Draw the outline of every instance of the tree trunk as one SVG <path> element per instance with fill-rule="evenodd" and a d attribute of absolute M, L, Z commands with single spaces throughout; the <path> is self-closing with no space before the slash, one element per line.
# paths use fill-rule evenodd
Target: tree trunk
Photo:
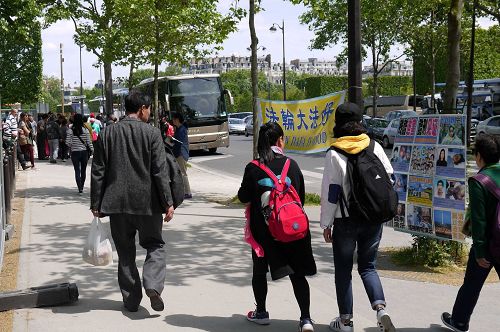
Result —
<path fill-rule="evenodd" d="M 133 88 L 133 77 L 135 66 L 135 60 L 134 56 L 131 60 L 130 67 L 128 83 L 128 87 L 129 91 Z"/>
<path fill-rule="evenodd" d="M 104 62 L 103 64 L 104 68 L 105 84 L 105 111 L 106 115 L 114 114 L 113 113 L 113 90 L 112 69 L 112 64 L 110 63 Z"/>
<path fill-rule="evenodd" d="M 155 127 L 159 127 L 159 112 L 158 93 L 158 75 L 159 71 L 158 68 L 159 66 L 157 61 L 155 61 L 154 68 L 154 89 L 153 87 L 154 93 L 154 123 Z"/>
<path fill-rule="evenodd" d="M 450 10 L 448 14 L 448 38 L 447 42 L 448 56 L 448 68 L 444 100 L 444 113 L 456 113 L 456 104 L 457 92 L 460 79 L 460 51 L 461 29 L 461 19 L 463 10 L 464 2 L 463 0 L 451 0 Z"/>
<path fill-rule="evenodd" d="M 378 66 L 376 56 L 376 51 L 375 40 L 372 40 L 372 45 L 371 49 L 372 53 L 373 78 L 373 90 L 372 103 L 372 107 L 373 117 L 375 118 L 377 113 L 377 109 L 378 87 Z"/>
<path fill-rule="evenodd" d="M 253 117 L 253 157 L 254 159 L 258 157 L 257 146 L 259 129 L 258 122 L 258 107 L 257 103 L 258 93 L 258 79 L 257 56 L 257 48 L 258 40 L 256 35 L 255 26 L 255 0 L 250 0 L 249 7 L 249 24 L 251 39 L 251 73 L 252 95 Z"/>
<path fill-rule="evenodd" d="M 436 110 L 436 114 L 437 114 L 437 110 L 435 100 L 435 95 L 436 91 L 435 86 L 435 75 L 436 55 L 434 39 L 435 35 L 434 30 L 435 12 L 433 9 L 431 12 L 431 23 L 430 23 L 432 28 L 431 45 L 431 85 L 432 83 L 431 90 L 431 104 L 430 106 Z"/>
<path fill-rule="evenodd" d="M 158 91 L 158 82 L 159 70 L 158 70 L 160 59 L 159 61 L 160 53 L 160 46 L 161 44 L 159 26 L 159 19 L 157 15 L 155 15 L 154 20 L 158 24 L 155 24 L 155 38 L 156 46 L 155 44 L 154 77 L 154 126 L 159 128 L 159 112 Z M 155 1 L 155 5 L 157 12 L 159 9 L 159 5 L 158 1 Z"/>

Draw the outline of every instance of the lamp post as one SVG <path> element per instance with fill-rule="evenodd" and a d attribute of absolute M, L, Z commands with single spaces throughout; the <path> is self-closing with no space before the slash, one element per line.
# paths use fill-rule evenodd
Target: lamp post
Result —
<path fill-rule="evenodd" d="M 82 47 L 80 44 L 80 52 L 79 56 L 80 64 L 80 102 L 80 110 L 82 117 L 84 113 L 84 108 L 83 89 L 83 84 L 82 65 Z"/>
<path fill-rule="evenodd" d="M 278 27 L 281 31 L 282 29 L 283 50 L 283 100 L 286 101 L 286 76 L 285 57 L 285 37 L 284 32 L 285 34 L 285 29 L 284 20 L 282 20 L 282 25 L 280 26 L 279 24 L 275 23 L 274 22 L 270 29 L 271 32 L 275 32 L 277 31 L 276 27 Z"/>

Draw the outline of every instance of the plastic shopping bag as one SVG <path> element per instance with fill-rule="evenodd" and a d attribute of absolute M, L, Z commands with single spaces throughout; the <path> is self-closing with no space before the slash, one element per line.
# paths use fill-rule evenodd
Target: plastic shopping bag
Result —
<path fill-rule="evenodd" d="M 95 266 L 105 266 L 113 263 L 112 252 L 112 248 L 111 243 L 107 234 L 99 218 L 95 217 L 94 218 L 91 225 L 89 234 L 83 250 L 82 257 L 84 261 Z"/>

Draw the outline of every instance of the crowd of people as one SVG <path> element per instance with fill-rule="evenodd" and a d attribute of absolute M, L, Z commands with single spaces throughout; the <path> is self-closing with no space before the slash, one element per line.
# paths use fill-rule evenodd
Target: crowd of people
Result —
<path fill-rule="evenodd" d="M 164 307 L 162 296 L 166 275 L 166 251 L 161 224 L 174 218 L 174 201 L 166 153 L 175 155 L 184 182 L 185 198 L 192 197 L 186 170 L 186 162 L 189 156 L 186 125 L 181 113 L 172 114 L 172 125 L 164 118 L 162 130 L 149 125 L 151 98 L 139 91 L 132 91 L 125 99 L 126 116 L 118 122 L 91 116 L 89 120 L 76 113 L 67 119 L 53 114 L 44 114 L 36 125 L 29 115 L 23 114 L 18 118 L 14 108 L 5 122 L 4 135 L 16 136 L 20 153 L 34 164 L 34 142 L 38 143 L 38 157 L 56 163 L 56 159 L 66 160 L 68 151 L 75 167 L 75 179 L 80 193 L 84 189 L 86 164 L 92 154 L 90 209 L 95 217 L 110 216 L 111 233 L 118 253 L 118 281 L 126 311 L 138 311 L 142 297 L 143 286 L 154 310 L 162 311 Z M 324 241 L 332 244 L 336 295 L 339 315 L 329 323 L 330 331 L 349 332 L 354 330 L 352 275 L 354 253 L 357 247 L 357 268 L 381 332 L 395 332 L 396 328 L 388 312 L 383 287 L 376 268 L 377 254 L 383 231 L 383 223 L 358 219 L 362 205 L 352 197 L 359 191 L 361 175 L 353 176 L 352 160 L 366 151 L 376 156 L 378 171 L 376 179 L 385 178 L 389 184 L 393 169 L 382 147 L 368 137 L 361 123 L 362 111 L 356 104 L 346 103 L 338 107 L 335 115 L 334 142 L 326 154 L 321 193 L 320 225 L 323 230 Z M 272 213 L 270 193 L 278 182 L 286 188 L 293 187 L 300 202 L 293 202 L 302 206 L 305 200 L 305 182 L 300 166 L 284 153 L 285 133 L 278 123 L 270 122 L 261 126 L 257 145 L 258 158 L 246 166 L 238 196 L 241 202 L 247 204 L 249 232 L 254 243 L 252 253 L 253 273 L 251 283 L 257 307 L 246 315 L 248 321 L 262 325 L 271 324 L 266 302 L 268 294 L 267 272 L 275 280 L 289 277 L 300 312 L 299 332 L 315 331 L 310 311 L 310 290 L 307 278 L 317 273 L 309 227 L 297 241 L 279 241 L 270 230 L 269 223 Z M 453 331 L 467 332 L 472 313 L 488 273 L 494 267 L 500 277 L 500 223 L 499 218 L 500 156 L 500 141 L 492 135 L 481 134 L 477 136 L 473 153 L 481 175 L 487 177 L 496 189 L 493 193 L 478 177 L 469 179 L 471 213 L 464 231 L 470 231 L 473 241 L 463 285 L 458 293 L 452 313 L 444 312 L 441 317 L 444 324 Z M 430 208 L 414 210 L 414 225 L 421 229 L 432 229 Z M 139 233 L 139 244 L 147 250 L 141 281 L 136 264 L 135 234 Z M 425 167 L 431 167 L 435 158 L 432 149 L 417 152 Z M 399 204 L 394 214 L 398 222 L 404 215 L 404 205 Z M 444 185 L 443 181 L 437 183 L 437 196 L 444 195 Z M 407 153 L 395 153 L 407 161 Z M 460 200 L 466 194 L 460 185 Z M 276 174 L 271 182 L 269 172 Z"/>

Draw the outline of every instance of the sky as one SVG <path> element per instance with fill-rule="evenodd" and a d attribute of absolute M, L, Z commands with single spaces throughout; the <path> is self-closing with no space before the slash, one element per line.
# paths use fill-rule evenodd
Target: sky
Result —
<path fill-rule="evenodd" d="M 259 45 L 266 47 L 266 50 L 259 50 L 257 55 L 262 56 L 271 54 L 272 62 L 282 62 L 282 36 L 281 29 L 273 33 L 269 30 L 273 23 L 277 23 L 281 25 L 283 20 L 285 24 L 285 51 L 287 64 L 294 59 L 305 59 L 313 57 L 323 60 L 333 60 L 338 53 L 342 50 L 343 46 L 339 45 L 323 50 L 309 50 L 310 42 L 314 35 L 305 25 L 300 25 L 299 16 L 307 10 L 301 5 L 292 5 L 289 1 L 269 0 L 263 2 L 265 10 L 255 16 L 256 33 L 259 39 Z M 63 52 L 64 60 L 63 68 L 65 85 L 80 86 L 79 48 L 73 40 L 74 26 L 72 21 L 66 20 L 56 23 L 42 31 L 43 74 L 47 76 L 54 76 L 60 78 L 59 43 L 63 43 Z M 250 46 L 250 36 L 248 22 L 248 16 L 238 24 L 238 31 L 230 35 L 222 45 L 224 49 L 218 53 L 221 56 L 237 55 L 242 56 L 250 55 L 246 48 Z M 94 66 L 97 62 L 97 57 L 83 48 L 82 53 L 82 62 L 84 86 L 93 86 L 100 78 L 99 68 Z M 129 67 L 113 67 L 113 77 L 127 77 L 129 73 Z M 222 12 L 226 12 L 232 0 L 221 0 L 219 7 Z M 487 27 L 495 23 L 487 19 L 480 19 L 479 24 L 483 27 Z M 247 0 L 240 1 L 243 7 L 247 6 Z"/>

